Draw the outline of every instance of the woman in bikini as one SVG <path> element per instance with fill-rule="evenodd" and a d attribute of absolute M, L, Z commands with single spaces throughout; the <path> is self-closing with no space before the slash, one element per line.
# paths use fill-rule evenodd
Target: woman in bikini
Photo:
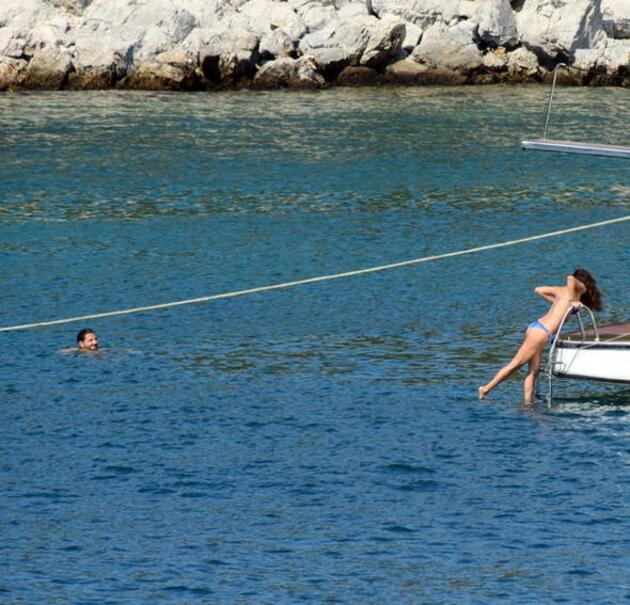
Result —
<path fill-rule="evenodd" d="M 603 308 L 602 299 L 595 280 L 586 269 L 579 268 L 566 279 L 566 286 L 540 287 L 535 288 L 536 293 L 552 305 L 546 314 L 528 326 L 523 343 L 511 361 L 499 371 L 491 381 L 484 385 L 479 387 L 479 398 L 483 399 L 487 394 L 519 368 L 528 362 L 528 372 L 524 382 L 524 397 L 526 405 L 532 403 L 535 383 L 540 367 L 542 352 L 546 344 L 552 340 L 570 306 L 576 311 L 580 306 L 585 305 L 598 312 Z"/>

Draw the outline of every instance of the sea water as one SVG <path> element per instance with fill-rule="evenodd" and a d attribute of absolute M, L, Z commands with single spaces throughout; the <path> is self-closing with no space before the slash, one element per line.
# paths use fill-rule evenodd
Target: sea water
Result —
<path fill-rule="evenodd" d="M 597 276 L 607 303 L 600 322 L 630 319 L 628 222 L 365 275 L 162 310 L 0 333 L 0 599 L 6 603 L 621 603 L 630 600 L 630 394 L 627 389 L 569 381 L 556 383 L 554 406 L 523 407 L 521 380 L 511 378 L 481 403 L 476 392 L 516 350 L 526 325 L 545 311 L 533 287 L 559 283 L 578 265 Z M 548 88 L 516 86 L 465 88 L 384 88 L 312 92 L 150 93 L 108 92 L 13 94 L 0 95 L 0 322 L 3 327 L 183 300 L 366 268 L 522 238 L 629 215 L 630 169 L 625 160 L 521 151 L 519 142 L 543 134 Z M 550 137 L 627 145 L 629 92 L 621 89 L 561 89 L 556 96 Z M 96 330 L 104 350 L 98 354 L 61 354 L 84 326 Z"/>

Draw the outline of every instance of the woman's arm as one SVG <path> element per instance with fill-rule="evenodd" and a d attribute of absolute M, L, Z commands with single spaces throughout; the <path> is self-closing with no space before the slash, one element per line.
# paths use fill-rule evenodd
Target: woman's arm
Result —
<path fill-rule="evenodd" d="M 569 293 L 571 299 L 577 298 L 581 298 L 581 295 L 587 290 L 583 283 L 578 280 L 570 274 L 567 278 L 567 286 Z"/>
<path fill-rule="evenodd" d="M 557 287 L 540 286 L 535 288 L 535 293 L 542 297 L 546 301 L 551 304 L 554 300 L 557 295 L 559 288 Z"/>

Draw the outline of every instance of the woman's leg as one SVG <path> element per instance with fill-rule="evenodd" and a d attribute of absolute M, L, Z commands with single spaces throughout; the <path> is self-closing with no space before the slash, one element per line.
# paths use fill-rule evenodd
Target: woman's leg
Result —
<path fill-rule="evenodd" d="M 479 398 L 482 399 L 494 388 L 535 356 L 540 355 L 546 344 L 548 339 L 547 334 L 540 329 L 530 328 L 526 333 L 525 340 L 511 361 L 498 372 L 492 380 L 485 385 L 479 387 Z"/>
<path fill-rule="evenodd" d="M 542 351 L 540 351 L 533 356 L 529 362 L 528 371 L 524 381 L 524 401 L 527 406 L 533 403 L 534 389 L 535 389 L 536 381 L 540 368 L 542 355 Z"/>

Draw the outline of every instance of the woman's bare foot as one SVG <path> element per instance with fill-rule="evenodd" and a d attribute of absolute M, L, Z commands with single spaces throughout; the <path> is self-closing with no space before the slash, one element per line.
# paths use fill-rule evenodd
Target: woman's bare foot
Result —
<path fill-rule="evenodd" d="M 478 389 L 479 395 L 479 399 L 482 400 L 483 400 L 489 391 L 485 386 L 480 386 Z"/>

